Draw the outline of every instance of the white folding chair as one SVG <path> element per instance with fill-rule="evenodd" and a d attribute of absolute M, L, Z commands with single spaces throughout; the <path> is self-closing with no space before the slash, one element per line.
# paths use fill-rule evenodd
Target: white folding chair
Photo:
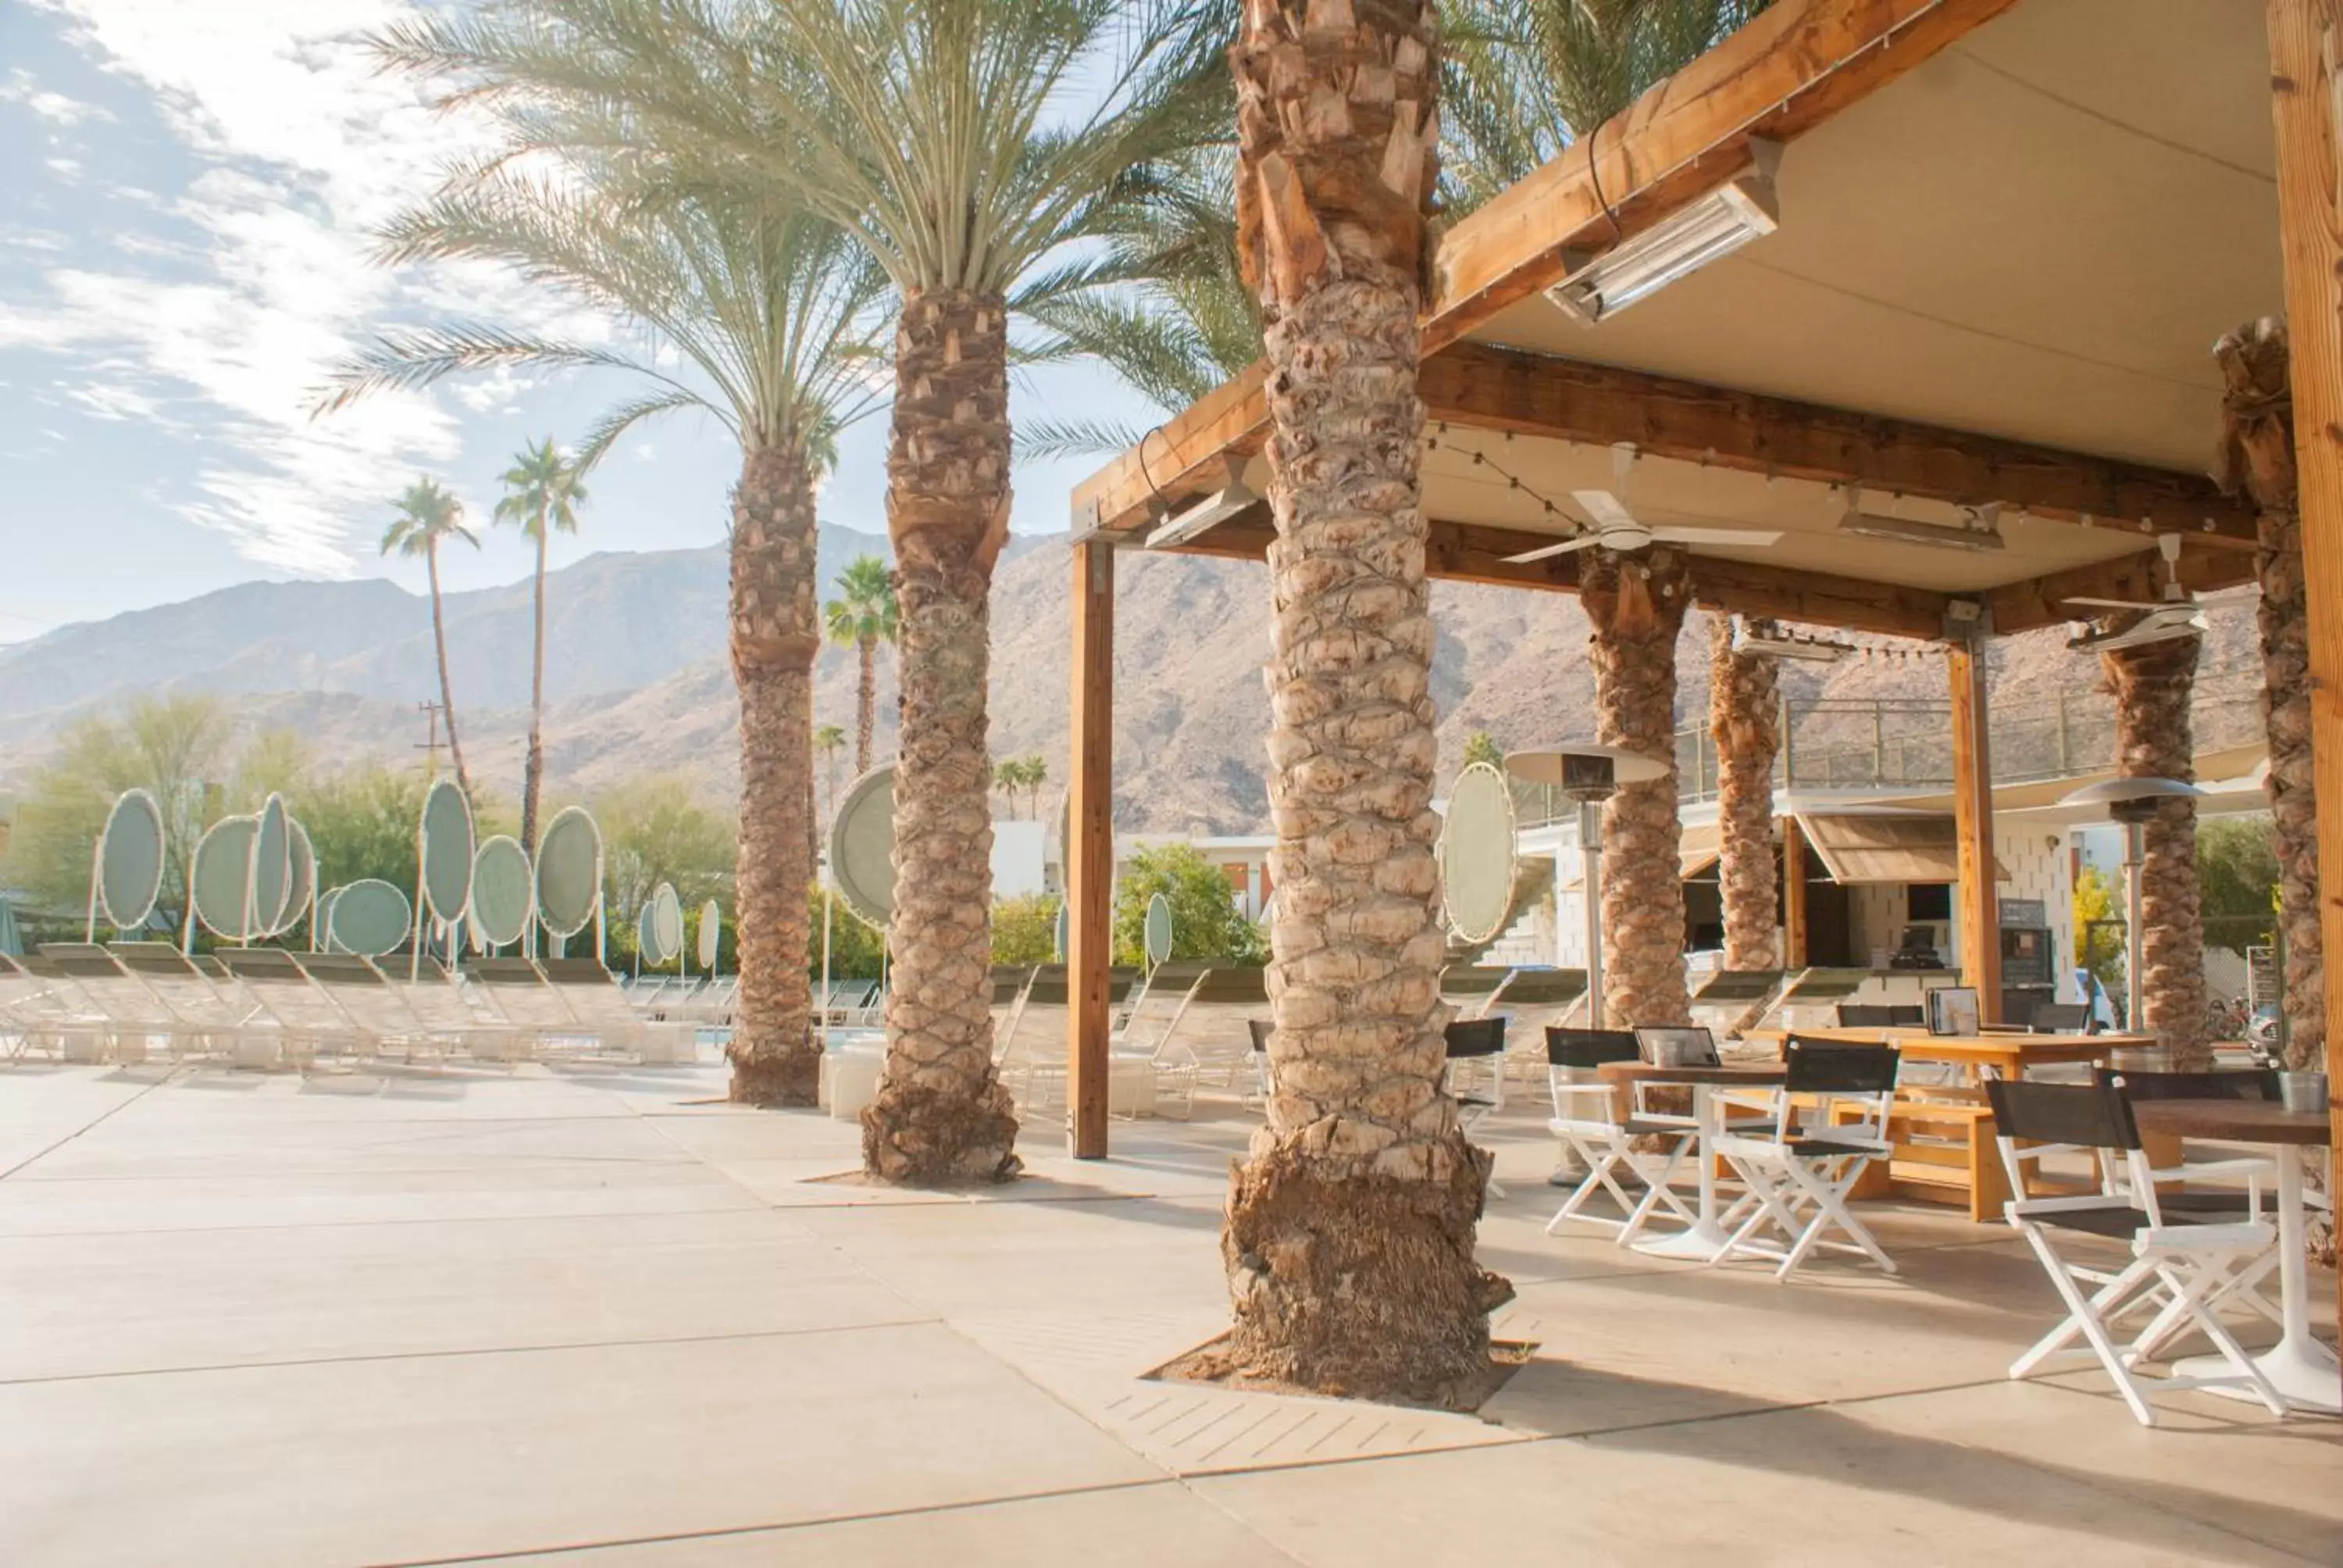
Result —
<path fill-rule="evenodd" d="M 1554 1113 L 1548 1128 L 1584 1164 L 1587 1171 L 1544 1229 L 1549 1236 L 1572 1219 L 1614 1228 L 1619 1244 L 1630 1244 L 1657 1208 L 1665 1207 L 1688 1227 L 1696 1222 L 1695 1213 L 1669 1185 L 1696 1136 L 1694 1130 L 1676 1121 L 1658 1121 L 1618 1114 L 1615 1084 L 1574 1075 L 1596 1072 L 1604 1063 L 1639 1060 L 1642 1053 L 1634 1032 L 1549 1027 L 1544 1032 Z M 1620 1219 L 1583 1211 L 1596 1192 L 1607 1192 L 1619 1208 Z M 1622 1176 L 1642 1186 L 1641 1196 L 1633 1196 L 1622 1183 Z M 1657 1151 L 1638 1151 L 1638 1141 L 1659 1142 Z"/>
<path fill-rule="evenodd" d="M 1776 1281 L 1785 1281 L 1819 1249 L 1858 1252 L 1892 1276 L 1898 1269 L 1846 1202 L 1854 1186 L 1869 1165 L 1892 1154 L 1889 1129 L 1900 1053 L 1889 1047 L 1805 1041 L 1792 1037 L 1786 1044 L 1785 1083 L 1772 1097 L 1767 1124 L 1761 1131 L 1727 1125 L 1713 1145 L 1745 1183 L 1746 1193 L 1728 1213 L 1727 1223 L 1741 1215 L 1740 1223 L 1710 1263 L 1755 1255 L 1777 1261 Z M 1857 1112 L 1852 1120 L 1838 1116 L 1838 1108 L 1852 1105 Z"/>
<path fill-rule="evenodd" d="M 2159 1211 L 2197 1223 L 2261 1219 L 2275 1198 L 2278 1158 L 2292 1157 L 2292 1150 L 2274 1154 L 2232 1155 L 2216 1160 L 2182 1159 L 2177 1165 L 2150 1168 L 2149 1174 L 2158 1188 Z M 2158 1099 L 2219 1099 L 2274 1102 L 2281 1099 L 2278 1073 L 2270 1069 L 2184 1072 L 2147 1072 L 2100 1068 L 2094 1070 L 2097 1081 L 2114 1087 L 2127 1101 Z M 2236 1276 L 2211 1303 L 2217 1307 L 2234 1302 L 2252 1309 L 2275 1324 L 2284 1325 L 2281 1307 L 2260 1289 L 2280 1262 L 2275 1250 L 2257 1266 Z M 2103 1188 L 2111 1196 L 2125 1196 L 2130 1184 L 2126 1162 L 2102 1156 Z M 2243 1178 L 2244 1189 L 2187 1190 L 2186 1183 Z M 2147 1342 L 2143 1352 L 2152 1355 L 2158 1345 Z"/>
<path fill-rule="evenodd" d="M 2247 1388 L 2275 1415 L 2284 1416 L 2288 1406 L 2211 1308 L 2222 1293 L 2277 1247 L 2276 1228 L 2258 1219 L 2194 1223 L 2164 1212 L 2128 1102 L 2114 1081 L 2075 1085 L 1991 1079 L 1984 1085 L 1994 1110 L 2000 1152 L 2014 1193 L 2027 1192 L 2024 1161 L 2063 1153 L 2084 1152 L 2127 1166 L 2127 1189 L 2119 1197 L 2104 1191 L 2073 1196 L 2012 1199 L 2005 1214 L 2035 1252 L 2068 1312 L 2061 1322 L 2011 1364 L 2009 1377 L 2019 1380 L 2079 1355 L 2096 1357 L 2140 1424 L 2157 1424 L 2146 1392 L 2209 1387 Z M 2183 1326 L 2195 1326 L 2211 1342 L 2227 1372 L 2198 1376 L 2145 1378 L 2136 1366 Z M 2130 1261 L 2113 1271 L 2061 1254 L 2050 1239 L 2053 1229 L 2129 1243 Z M 2119 1322 L 2150 1307 L 2156 1311 L 2146 1328 L 2124 1342 L 2116 1337 Z M 2069 1349 L 2078 1336 L 2088 1348 Z"/>

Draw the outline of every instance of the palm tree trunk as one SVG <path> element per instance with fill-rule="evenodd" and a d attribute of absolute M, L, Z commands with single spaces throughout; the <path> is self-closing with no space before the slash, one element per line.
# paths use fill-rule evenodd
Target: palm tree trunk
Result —
<path fill-rule="evenodd" d="M 521 835 L 522 847 L 534 856 L 537 846 L 537 829 L 543 763 L 541 738 L 546 632 L 547 521 L 541 509 L 536 543 L 532 693 L 530 719 L 525 762 Z"/>
<path fill-rule="evenodd" d="M 2326 1024 L 2311 721 L 2307 588 L 2302 554 L 2287 333 L 2283 324 L 2267 317 L 2224 337 L 2214 348 L 2227 385 L 2221 470 L 2226 489 L 2244 489 L 2259 509 L 2258 630 L 2265 674 L 2261 700 L 2269 752 L 2266 784 L 2280 872 L 2279 921 L 2285 942 L 2284 1004 L 2288 1026 L 2286 1060 L 2291 1069 L 2315 1070 L 2324 1065 Z"/>
<path fill-rule="evenodd" d="M 1278 913 L 1271 934 L 1272 1092 L 1248 1161 L 1234 1172 L 1222 1242 L 1235 1323 L 1221 1354 L 1228 1371 L 1331 1392 L 1454 1402 L 1487 1372 L 1490 1312 L 1512 1290 L 1474 1261 L 1475 1232 L 1491 1158 L 1467 1142 L 1443 1081 L 1443 932 L 1435 917 L 1434 712 L 1419 461 L 1424 411 L 1417 392 L 1419 283 L 1436 160 L 1436 12 L 1429 0 L 1352 9 L 1314 0 L 1258 0 L 1231 55 L 1239 92 L 1241 249 L 1265 310 L 1273 519 L 1270 773 Z"/>
<path fill-rule="evenodd" d="M 1732 970 L 1762 970 L 1778 968 L 1781 960 L 1778 911 L 1779 882 L 1773 838 L 1774 808 L 1772 769 L 1778 745 L 1778 662 L 1771 654 L 1735 653 L 1729 617 L 1710 617 L 1710 725 L 1718 761 L 1721 890 L 1725 931 L 1725 967 Z M 1752 622 L 1752 630 L 1770 636 L 1779 630 L 1773 622 Z"/>
<path fill-rule="evenodd" d="M 869 772 L 872 765 L 875 736 L 876 699 L 876 638 L 869 636 L 858 638 L 859 672 L 857 726 L 857 776 Z"/>
<path fill-rule="evenodd" d="M 2202 1070 L 2213 1066 L 2206 1034 L 2207 996 L 2203 970 L 2201 901 L 2195 846 L 2196 813 L 2193 799 L 2166 799 L 2146 827 L 2141 902 L 2142 1019 L 2132 1023 L 2156 1031 L 2178 1070 Z M 2103 674 L 2117 701 L 2117 762 L 2119 776 L 2193 780 L 2190 700 L 2201 638 L 2194 635 L 2101 654 Z"/>
<path fill-rule="evenodd" d="M 437 563 L 437 540 L 427 544 L 426 556 L 431 598 L 436 658 L 452 760 L 458 786 L 468 799 L 470 792 L 468 774 L 458 739 L 444 628 L 441 586 Z"/>
<path fill-rule="evenodd" d="M 1681 880 L 1677 777 L 1674 759 L 1676 641 L 1691 595 L 1684 558 L 1664 547 L 1636 553 L 1590 550 L 1581 580 L 1581 601 L 1592 623 L 1598 741 L 1668 762 L 1668 773 L 1661 779 L 1621 786 L 1604 807 L 1601 885 L 1606 1011 L 1614 1026 L 1688 1023 L 1689 1004 L 1683 952 L 1686 921 Z"/>
<path fill-rule="evenodd" d="M 810 819 L 812 666 L 820 643 L 816 611 L 815 505 L 810 473 L 801 453 L 792 447 L 760 447 L 747 453 L 735 493 L 730 587 L 730 649 L 741 714 L 741 770 L 738 870 L 739 983 L 731 1042 L 730 1100 L 758 1105 L 813 1105 L 821 1051 L 811 1032 L 809 890 L 814 879 Z"/>
<path fill-rule="evenodd" d="M 904 300 L 897 341 L 897 387 L 889 460 L 889 524 L 896 553 L 901 729 L 893 799 L 895 893 L 889 938 L 895 960 L 887 1004 L 888 1057 L 878 1094 L 863 1115 L 865 1171 L 880 1181 L 921 1185 L 1010 1180 L 1021 1167 L 1013 1150 L 1018 1127 L 1009 1094 L 994 1074 L 989 985 L 991 832 L 988 754 L 989 603 L 992 567 L 1006 536 L 1011 504 L 1005 304 L 1001 298 L 951 289 L 911 292 Z"/>

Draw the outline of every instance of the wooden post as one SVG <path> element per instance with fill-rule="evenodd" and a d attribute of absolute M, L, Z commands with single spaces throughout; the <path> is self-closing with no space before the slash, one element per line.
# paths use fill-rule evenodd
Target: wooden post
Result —
<path fill-rule="evenodd" d="M 1805 870 L 1805 849 L 1801 824 L 1794 814 L 1785 814 L 1780 819 L 1783 861 L 1784 930 L 1784 968 L 1794 970 L 1805 968 L 1808 962 L 1807 890 Z"/>
<path fill-rule="evenodd" d="M 1093 537 L 1072 546 L 1070 799 L 1067 810 L 1068 841 L 1064 848 L 1068 907 L 1069 1100 L 1071 1151 L 1077 1159 L 1102 1159 L 1108 1155 L 1111 931 L 1111 889 L 1113 869 L 1111 742 L 1114 638 L 1114 556 L 1110 542 Z"/>
<path fill-rule="evenodd" d="M 2326 1066 L 2331 1086 L 2343 1080 L 2343 909 L 2334 891 L 2343 888 L 2343 316 L 2337 278 L 2343 265 L 2343 188 L 2338 188 L 2338 64 L 2343 64 L 2343 0 L 2268 0 L 2268 21 L 2272 59 L 2273 109 L 2308 628 L 2309 677 L 2319 856 L 2321 927 L 2330 958 L 2324 973 L 2328 1018 Z M 2343 1189 L 2343 1100 L 2330 1099 L 2329 1192 Z"/>
<path fill-rule="evenodd" d="M 1957 914 L 1964 983 L 1977 990 L 1981 1020 L 1998 1023 L 2002 1018 L 1998 914 L 1984 631 L 1973 628 L 1945 643 L 1951 693 L 1955 814 L 1959 881 Z"/>

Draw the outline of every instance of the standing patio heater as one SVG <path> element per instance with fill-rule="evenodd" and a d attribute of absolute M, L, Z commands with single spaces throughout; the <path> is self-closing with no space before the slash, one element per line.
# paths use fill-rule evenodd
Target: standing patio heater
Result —
<path fill-rule="evenodd" d="M 2142 1032 L 2144 1000 L 2141 924 L 2143 903 L 2142 882 L 2146 823 L 2154 818 L 2164 799 L 2200 797 L 2204 792 L 2191 784 L 2163 778 L 2143 777 L 2109 779 L 2072 791 L 2059 800 L 2061 806 L 2102 807 L 2125 830 L 2127 1000 L 2126 1028 L 2132 1032 Z"/>
<path fill-rule="evenodd" d="M 1599 877 L 1601 849 L 1601 807 L 1621 786 L 1665 779 L 1672 765 L 1627 749 L 1588 743 L 1558 749 L 1513 753 L 1506 757 L 1506 769 L 1513 777 L 1558 788 L 1578 808 L 1590 1028 L 1607 1027 L 1602 964 L 1602 934 Z"/>

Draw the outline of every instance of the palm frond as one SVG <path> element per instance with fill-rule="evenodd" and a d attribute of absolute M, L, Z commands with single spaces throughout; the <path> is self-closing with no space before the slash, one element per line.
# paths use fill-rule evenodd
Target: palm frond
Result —
<path fill-rule="evenodd" d="M 591 471 L 621 437 L 637 423 L 666 412 L 694 407 L 714 414 L 738 439 L 739 432 L 725 410 L 698 394 L 688 390 L 673 390 L 628 400 L 606 413 L 581 437 L 575 465 L 581 474 Z"/>
<path fill-rule="evenodd" d="M 1103 419 L 1042 420 L 1022 422 L 1016 432 L 1016 447 L 1019 458 L 1041 460 L 1063 457 L 1091 456 L 1118 453 L 1134 447 L 1146 434 L 1145 428 L 1125 422 Z"/>

